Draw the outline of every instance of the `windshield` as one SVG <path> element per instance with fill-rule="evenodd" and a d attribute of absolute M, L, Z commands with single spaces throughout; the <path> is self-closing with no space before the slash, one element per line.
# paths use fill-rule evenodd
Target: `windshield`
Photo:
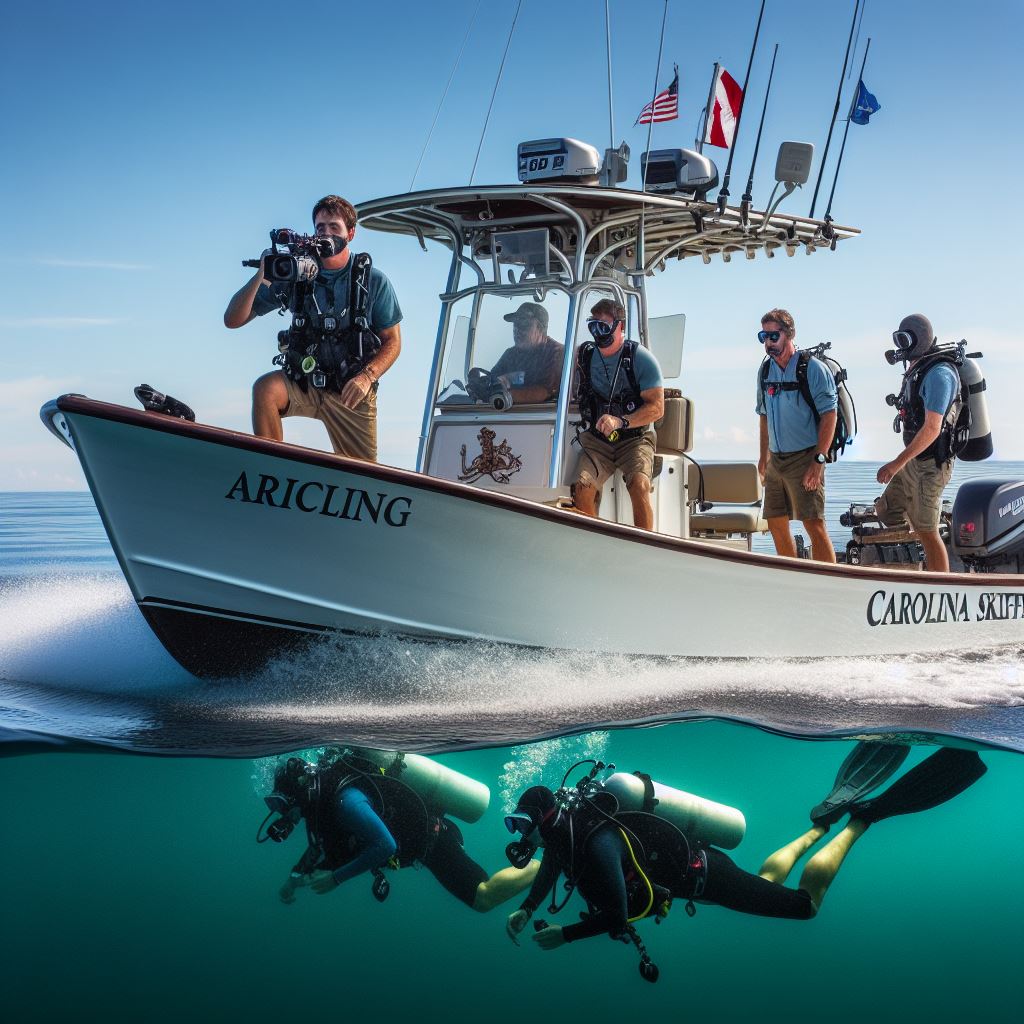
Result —
<path fill-rule="evenodd" d="M 438 404 L 446 405 L 506 401 L 501 395 L 507 395 L 509 405 L 552 404 L 557 400 L 561 379 L 564 353 L 563 345 L 569 298 L 565 292 L 549 288 L 540 300 L 532 293 L 509 295 L 485 293 L 481 296 L 475 331 L 471 331 L 471 307 L 468 301 L 461 302 L 453 309 L 446 344 Z"/>

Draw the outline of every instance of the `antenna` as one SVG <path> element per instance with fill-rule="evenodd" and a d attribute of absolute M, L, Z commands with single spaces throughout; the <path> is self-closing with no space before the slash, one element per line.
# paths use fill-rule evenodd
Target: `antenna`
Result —
<path fill-rule="evenodd" d="M 813 218 L 819 189 L 824 171 L 831 139 L 839 109 L 841 97 L 841 90 L 850 54 L 851 46 L 859 12 L 861 0 L 856 0 L 855 9 L 842 69 L 839 79 L 835 105 L 825 146 L 810 210 L 809 217 Z"/>
<path fill-rule="evenodd" d="M 832 222 L 831 211 L 840 169 L 844 155 L 848 132 L 860 90 L 860 84 L 863 80 L 863 73 L 871 41 L 870 36 L 867 41 L 857 86 L 851 99 L 851 105 L 848 114 L 842 142 L 824 219 L 827 225 Z"/>
<path fill-rule="evenodd" d="M 756 141 L 745 192 L 741 198 L 741 223 L 745 229 L 748 222 L 749 212 L 752 201 L 752 188 L 755 169 L 772 82 L 778 47 L 777 42 L 774 48 L 772 62 Z"/>
<path fill-rule="evenodd" d="M 520 12 L 523 0 L 519 0 L 499 67 L 476 153 L 468 184 L 472 185 L 487 129 L 494 102 L 501 78 L 514 31 Z"/>
<path fill-rule="evenodd" d="M 739 135 L 742 114 L 746 104 L 750 72 L 755 53 L 765 6 L 765 0 L 762 0 L 754 36 L 743 85 L 743 98 L 737 116 L 732 145 L 721 189 L 717 199 L 719 217 L 724 213 L 730 193 L 728 189 L 732 163 L 734 157 Z"/>
<path fill-rule="evenodd" d="M 607 61 L 608 99 L 609 127 L 609 148 L 615 149 L 614 136 L 615 138 L 612 84 L 612 56 L 610 22 L 610 0 L 605 0 L 606 43 Z"/>

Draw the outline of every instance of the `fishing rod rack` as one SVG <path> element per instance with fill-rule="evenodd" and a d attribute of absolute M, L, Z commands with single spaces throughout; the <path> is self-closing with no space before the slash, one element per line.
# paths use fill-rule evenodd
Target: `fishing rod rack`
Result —
<path fill-rule="evenodd" d="M 760 253 L 772 258 L 779 249 L 791 256 L 801 249 L 810 254 L 819 249 L 834 249 L 838 241 L 858 235 L 859 230 L 791 215 L 726 207 L 721 213 L 714 203 L 677 196 L 662 196 L 622 189 L 563 185 L 540 186 L 489 186 L 427 191 L 371 201 L 357 207 L 361 224 L 368 229 L 416 237 L 423 249 L 430 240 L 452 249 L 454 257 L 475 275 L 478 284 L 502 285 L 497 275 L 494 234 L 532 229 L 548 229 L 551 281 L 572 289 L 602 277 L 646 277 L 664 269 L 668 260 L 698 257 L 708 265 L 716 255 L 727 263 L 735 256 L 753 260 Z M 530 277 L 528 266 L 516 284 Z"/>

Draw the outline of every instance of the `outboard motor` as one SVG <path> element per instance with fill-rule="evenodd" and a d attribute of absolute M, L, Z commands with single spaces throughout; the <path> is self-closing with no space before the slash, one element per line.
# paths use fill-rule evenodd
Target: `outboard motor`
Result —
<path fill-rule="evenodd" d="M 959 488 L 953 507 L 950 543 L 953 551 L 971 572 L 1024 573 L 1024 481 L 990 480 L 965 481 Z"/>

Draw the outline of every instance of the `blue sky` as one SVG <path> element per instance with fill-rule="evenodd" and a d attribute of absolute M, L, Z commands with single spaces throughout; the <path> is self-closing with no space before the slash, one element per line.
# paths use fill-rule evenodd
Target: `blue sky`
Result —
<path fill-rule="evenodd" d="M 228 332 L 220 320 L 228 297 L 247 277 L 239 262 L 260 253 L 270 226 L 307 227 L 313 201 L 331 191 L 359 201 L 405 192 L 476 2 L 195 3 L 22 5 L 5 14 L 5 59 L 0 73 L 8 147 L 4 170 L 4 301 L 0 322 L 0 490 L 80 489 L 85 482 L 74 458 L 42 429 L 36 413 L 43 401 L 67 390 L 132 405 L 131 387 L 144 381 L 190 402 L 205 422 L 248 430 L 249 387 L 275 354 L 276 317 Z M 1020 339 L 1023 218 L 1017 196 L 1020 161 L 1020 42 L 1024 8 L 1017 0 L 985 0 L 972 4 L 868 1 L 857 53 L 873 37 L 865 81 L 883 106 L 868 127 L 853 126 L 832 215 L 864 233 L 835 252 L 766 260 L 675 264 L 649 284 L 652 313 L 689 315 L 681 387 L 697 401 L 698 453 L 707 458 L 755 458 L 754 380 L 760 354 L 754 337 L 762 311 L 779 304 L 795 313 L 799 342 L 829 340 L 849 370 L 862 428 L 852 456 L 887 460 L 899 446 L 884 397 L 899 381 L 881 356 L 904 313 L 925 312 L 942 340 L 965 338 L 984 352 L 997 459 L 1024 459 L 1024 359 Z M 608 145 L 603 0 L 524 0 L 476 175 L 477 183 L 514 182 L 516 142 L 561 134 Z M 769 0 L 731 183 L 734 200 L 743 192 L 774 42 L 780 49 L 754 190 L 755 205 L 764 208 L 778 142 L 789 138 L 824 145 L 854 0 Z M 412 465 L 446 262 L 442 251 L 423 254 L 414 242 L 365 231 L 356 238 L 394 282 L 405 314 L 403 355 L 381 388 L 381 458 L 396 465 Z M 661 87 L 680 66 L 680 119 L 655 128 L 653 147 L 690 146 L 715 59 L 742 81 L 758 0 L 705 4 L 670 0 Z M 416 183 L 422 189 L 467 182 L 516 0 L 483 2 Z M 633 149 L 630 184 L 636 185 L 647 131 L 631 124 L 652 91 L 662 0 L 612 0 L 615 130 Z M 326 448 L 320 425 L 290 421 L 288 439 Z M 781 208 L 807 214 L 810 187 Z M 845 82 L 843 113 L 857 75 Z M 709 150 L 724 172 L 725 152 Z"/>

